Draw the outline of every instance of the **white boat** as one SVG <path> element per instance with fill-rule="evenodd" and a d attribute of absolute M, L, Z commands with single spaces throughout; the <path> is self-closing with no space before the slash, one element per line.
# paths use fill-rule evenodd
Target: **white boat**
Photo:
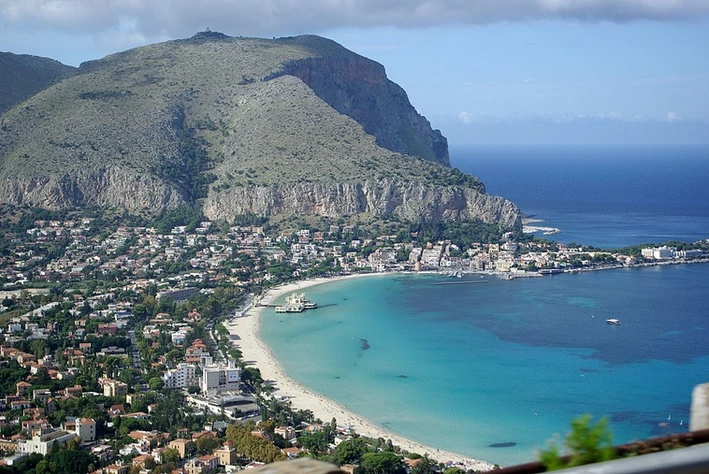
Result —
<path fill-rule="evenodd" d="M 609 318 L 611 319 L 606 319 L 606 323 L 610 325 L 619 325 L 621 324 L 619 320 L 614 318 Z"/>

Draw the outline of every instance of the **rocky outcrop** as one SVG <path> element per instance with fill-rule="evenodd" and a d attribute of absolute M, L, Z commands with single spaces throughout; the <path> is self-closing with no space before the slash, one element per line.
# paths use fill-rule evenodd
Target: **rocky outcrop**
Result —
<path fill-rule="evenodd" d="M 344 54 L 322 55 L 288 62 L 280 72 L 270 76 L 291 75 L 299 78 L 314 91 L 316 95 L 337 111 L 352 118 L 362 126 L 365 132 L 375 137 L 378 145 L 392 151 L 418 157 L 450 166 L 447 140 L 439 130 L 433 130 L 428 120 L 419 114 L 411 104 L 404 90 L 386 77 L 385 69 L 381 64 L 348 51 Z M 323 38 L 308 36 L 300 36 L 292 39 L 299 42 L 331 42 Z"/>
<path fill-rule="evenodd" d="M 155 215 L 165 208 L 172 208 L 184 203 L 178 192 L 168 186 L 161 180 L 151 176 L 137 176 L 131 172 L 126 172 L 116 168 L 102 170 L 74 175 L 51 176 L 47 177 L 9 178 L 0 181 L 0 194 L 6 204 L 17 205 L 25 204 L 46 209 L 57 209 L 90 206 L 95 206 L 126 210 L 130 213 L 139 214 L 151 209 Z"/>
<path fill-rule="evenodd" d="M 324 183 L 301 183 L 285 186 L 248 186 L 229 189 L 229 193 L 211 193 L 204 203 L 203 210 L 207 218 L 233 220 L 236 216 L 251 213 L 264 216 L 291 215 L 318 215 L 330 217 L 338 217 L 365 213 L 375 216 L 391 215 L 412 222 L 426 221 L 431 222 L 465 219 L 479 219 L 487 223 L 498 223 L 505 228 L 520 228 L 520 211 L 514 204 L 503 198 L 480 193 L 470 188 L 455 186 L 440 186 L 391 180 L 380 182 L 367 181 L 355 183 L 328 184 Z"/>

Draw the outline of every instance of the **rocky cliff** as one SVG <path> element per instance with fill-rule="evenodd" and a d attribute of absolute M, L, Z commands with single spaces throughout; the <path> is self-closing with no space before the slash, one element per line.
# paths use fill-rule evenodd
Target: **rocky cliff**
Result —
<path fill-rule="evenodd" d="M 439 130 L 433 130 L 427 119 L 416 112 L 403 89 L 388 79 L 383 66 L 367 58 L 354 54 L 334 54 L 289 61 L 276 75 L 291 75 L 299 78 L 315 92 L 320 98 L 337 111 L 352 118 L 362 125 L 365 132 L 376 137 L 376 141 L 379 146 L 400 153 L 416 156 L 450 166 L 447 141 Z M 312 36 L 296 37 L 291 41 L 306 44 L 315 44 L 329 40 Z"/>
<path fill-rule="evenodd" d="M 511 202 L 487 195 L 482 182 L 449 166 L 446 139 L 413 109 L 402 89 L 387 79 L 382 66 L 349 51 L 328 39 L 309 36 L 271 40 L 229 37 L 211 32 L 190 38 L 137 48 L 82 65 L 77 73 L 37 93 L 0 117 L 0 198 L 3 202 L 50 208 L 96 206 L 150 216 L 182 204 L 201 206 L 207 218 L 231 221 L 241 214 L 268 216 L 308 215 L 337 216 L 394 216 L 411 222 L 477 218 L 506 227 L 519 227 L 519 211 Z"/>
<path fill-rule="evenodd" d="M 315 183 L 299 183 L 294 185 L 252 186 L 235 189 L 227 194 L 211 195 L 205 202 L 204 213 L 214 219 L 228 219 L 233 215 L 252 213 L 265 216 L 290 215 L 317 215 L 329 217 L 351 216 L 365 213 L 375 217 L 392 216 L 409 222 L 472 219 L 479 219 L 487 223 L 498 223 L 505 228 L 513 228 L 518 225 L 519 211 L 515 205 L 501 197 L 492 196 L 459 186 L 445 186 L 389 180 L 378 181 L 364 180 L 362 182 L 333 184 Z"/>

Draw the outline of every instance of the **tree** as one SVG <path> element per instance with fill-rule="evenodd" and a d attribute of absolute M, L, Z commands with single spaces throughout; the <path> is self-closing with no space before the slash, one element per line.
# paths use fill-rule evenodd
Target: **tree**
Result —
<path fill-rule="evenodd" d="M 301 435 L 298 439 L 299 443 L 312 454 L 316 456 L 320 455 L 326 452 L 328 446 L 328 442 L 325 431 L 321 431 L 319 432 L 309 433 Z"/>
<path fill-rule="evenodd" d="M 424 456 L 415 464 L 411 470 L 411 474 L 429 474 L 437 472 L 440 472 L 438 464 L 426 456 Z M 465 474 L 465 470 L 461 470 L 461 472 L 449 473 L 450 474 Z"/>
<path fill-rule="evenodd" d="M 241 376 L 241 381 L 246 385 L 252 389 L 258 386 L 263 383 L 263 379 L 260 372 L 258 368 L 247 367 L 242 370 Z"/>
<path fill-rule="evenodd" d="M 390 451 L 383 451 L 381 452 L 365 454 L 362 458 L 362 462 L 360 466 L 361 472 L 368 474 L 385 474 L 400 473 L 402 474 L 406 472 L 401 457 L 395 453 Z"/>
<path fill-rule="evenodd" d="M 450 467 L 452 468 L 447 468 L 444 472 L 444 474 L 464 474 L 467 472 L 463 469 L 458 467 Z"/>
<path fill-rule="evenodd" d="M 178 451 L 174 448 L 168 448 L 164 451 L 163 456 L 163 463 L 178 463 L 180 460 L 180 456 Z"/>
<path fill-rule="evenodd" d="M 159 377 L 153 377 L 149 379 L 148 383 L 151 390 L 155 390 L 156 391 L 162 389 L 164 386 L 164 381 Z"/>
<path fill-rule="evenodd" d="M 96 463 L 95 457 L 85 451 L 65 449 L 62 449 L 57 452 L 50 455 L 49 460 L 50 464 L 54 463 L 56 466 L 56 472 L 61 473 L 83 474 L 89 472 L 89 466 Z"/>
<path fill-rule="evenodd" d="M 370 449 L 367 443 L 363 438 L 358 437 L 341 442 L 337 447 L 335 457 L 335 461 L 338 465 L 349 464 L 360 464 L 363 455 L 370 451 Z"/>
<path fill-rule="evenodd" d="M 178 391 L 169 391 L 165 397 L 160 400 L 152 413 L 151 417 L 153 428 L 162 431 L 170 431 L 175 429 L 179 424 L 184 422 L 183 410 L 184 404 L 184 397 L 182 393 Z"/>
<path fill-rule="evenodd" d="M 221 444 L 218 438 L 209 436 L 203 436 L 196 440 L 196 446 L 198 453 L 202 455 L 210 453 L 215 449 L 219 447 Z"/>

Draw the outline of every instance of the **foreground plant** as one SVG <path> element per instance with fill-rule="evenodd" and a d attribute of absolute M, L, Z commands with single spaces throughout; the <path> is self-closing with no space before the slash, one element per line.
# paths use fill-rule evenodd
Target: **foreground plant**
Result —
<path fill-rule="evenodd" d="M 567 435 L 564 443 L 568 454 L 563 456 L 559 447 L 555 442 L 549 442 L 549 448 L 540 452 L 540 460 L 547 470 L 553 470 L 611 460 L 616 457 L 612 447 L 612 434 L 608 426 L 608 420 L 604 417 L 594 424 L 591 415 L 583 415 L 573 420 L 571 424 L 571 432 Z"/>

